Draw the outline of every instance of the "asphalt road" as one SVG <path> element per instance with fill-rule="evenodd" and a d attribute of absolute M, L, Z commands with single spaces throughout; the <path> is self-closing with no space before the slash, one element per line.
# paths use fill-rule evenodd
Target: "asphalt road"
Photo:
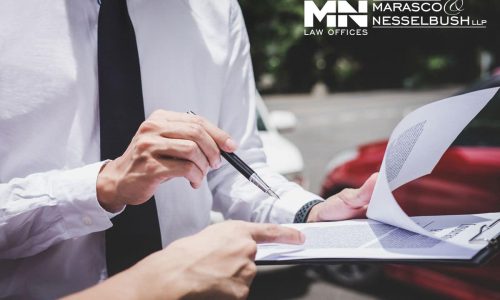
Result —
<path fill-rule="evenodd" d="M 458 91 L 460 87 L 448 87 L 439 89 L 422 91 L 385 91 L 333 94 L 321 97 L 314 97 L 307 95 L 281 96 L 272 96 L 264 97 L 270 110 L 287 110 L 295 113 L 298 119 L 298 127 L 292 132 L 283 135 L 297 145 L 303 154 L 305 166 L 304 173 L 310 183 L 310 191 L 318 192 L 329 161 L 336 155 L 361 144 L 387 138 L 402 117 L 413 110 L 427 103 L 447 97 Z M 389 280 L 382 280 L 374 286 L 363 288 L 348 288 L 327 278 L 318 271 L 318 267 L 306 266 L 286 267 L 260 267 L 251 290 L 250 299 L 338 299 L 357 300 L 380 299 L 444 299 L 420 289 Z"/>
<path fill-rule="evenodd" d="M 285 110 L 293 112 L 298 120 L 298 126 L 293 132 L 283 134 L 298 147 L 303 155 L 305 166 L 304 172 L 310 183 L 310 191 L 319 192 L 320 185 L 326 171 L 326 166 L 333 157 L 346 150 L 353 149 L 361 144 L 388 138 L 392 130 L 402 118 L 406 114 L 427 103 L 447 97 L 460 90 L 457 86 L 439 89 L 420 91 L 382 91 L 332 94 L 324 97 L 313 97 L 308 95 L 278 96 L 270 96 L 264 97 L 269 110 Z"/>

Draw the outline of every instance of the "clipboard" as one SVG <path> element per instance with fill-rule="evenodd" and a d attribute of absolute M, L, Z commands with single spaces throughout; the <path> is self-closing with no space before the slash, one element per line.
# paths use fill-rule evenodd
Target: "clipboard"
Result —
<path fill-rule="evenodd" d="M 500 223 L 500 218 L 490 224 L 481 226 L 478 233 L 469 239 L 469 243 L 484 243 L 488 244 L 470 259 L 422 259 L 418 258 L 412 259 L 394 259 L 386 258 L 382 259 L 370 258 L 313 258 L 301 259 L 279 260 L 256 260 L 256 265 L 323 265 L 334 264 L 357 263 L 384 264 L 408 264 L 406 265 L 419 264 L 450 265 L 466 267 L 477 267 L 486 264 L 494 258 L 500 251 L 500 229 L 496 234 L 489 238 L 483 236 Z"/>

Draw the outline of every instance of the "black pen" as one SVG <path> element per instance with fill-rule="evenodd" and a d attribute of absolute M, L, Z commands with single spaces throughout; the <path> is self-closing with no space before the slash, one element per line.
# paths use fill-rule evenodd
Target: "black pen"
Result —
<path fill-rule="evenodd" d="M 241 174 L 245 177 L 251 182 L 268 195 L 277 199 L 280 199 L 278 195 L 259 177 L 257 173 L 234 153 L 229 153 L 219 149 L 222 156 Z M 187 113 L 191 114 L 196 115 L 194 112 L 190 111 Z"/>

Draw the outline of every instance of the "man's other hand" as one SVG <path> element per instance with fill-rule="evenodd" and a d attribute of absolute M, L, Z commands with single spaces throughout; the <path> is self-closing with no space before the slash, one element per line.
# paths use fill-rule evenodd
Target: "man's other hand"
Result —
<path fill-rule="evenodd" d="M 228 134 L 203 118 L 199 116 L 182 113 L 158 110 L 143 122 L 123 155 L 108 163 L 104 166 L 98 176 L 97 183 L 97 197 L 102 207 L 111 212 L 119 211 L 125 205 L 135 205 L 142 204 L 150 198 L 160 183 L 176 177 L 183 177 L 187 179 L 193 188 L 199 188 L 204 177 L 210 168 L 218 168 L 221 162 L 219 148 L 229 152 L 235 152 L 237 145 Z"/>
<path fill-rule="evenodd" d="M 122 299 L 245 299 L 248 295 L 251 283 L 256 273 L 256 266 L 254 262 L 257 247 L 256 243 L 273 242 L 296 244 L 302 244 L 305 238 L 302 233 L 294 229 L 272 224 L 259 224 L 236 221 L 228 221 L 210 226 L 196 235 L 178 240 L 166 248 L 147 257 L 129 269 L 112 277 L 99 285 L 69 297 L 67 299 L 101 299 L 118 297 Z"/>
<path fill-rule="evenodd" d="M 243 299 L 247 297 L 250 285 L 256 273 L 256 266 L 254 262 L 257 249 L 257 243 L 277 243 L 302 244 L 306 238 L 300 231 L 274 224 L 260 224 L 237 221 L 228 221 L 210 226 L 195 236 L 179 240 L 171 244 L 166 250 L 170 252 L 170 257 L 163 257 L 175 263 L 178 274 L 182 274 L 180 282 L 187 284 L 188 298 L 219 299 Z"/>
<path fill-rule="evenodd" d="M 330 221 L 357 218 L 363 218 L 366 216 L 366 212 L 370 199 L 372 195 L 377 178 L 377 174 L 373 174 L 359 189 L 345 189 L 339 193 L 330 197 L 325 201 L 314 206 L 310 211 L 307 222 L 313 222 Z"/>

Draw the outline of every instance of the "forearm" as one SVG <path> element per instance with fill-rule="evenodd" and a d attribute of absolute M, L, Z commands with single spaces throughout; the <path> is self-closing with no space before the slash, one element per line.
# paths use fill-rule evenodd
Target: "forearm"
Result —
<path fill-rule="evenodd" d="M 140 296 L 138 286 L 134 280 L 133 276 L 129 276 L 130 271 L 125 271 L 112 277 L 103 282 L 92 287 L 77 293 L 68 296 L 62 299 L 72 300 L 87 299 L 121 299 L 126 300 L 145 299 Z"/>
<path fill-rule="evenodd" d="M 293 223 L 296 214 L 300 208 L 310 201 L 322 198 L 305 190 L 295 183 L 289 181 L 285 178 L 268 167 L 263 161 L 250 163 L 248 159 L 246 160 L 265 182 L 269 184 L 280 197 L 278 200 L 268 196 L 239 174 L 230 165 L 225 169 L 217 170 L 218 174 L 209 174 L 209 181 L 214 197 L 214 210 L 220 211 L 228 218 L 256 222 L 285 223 Z M 219 176 L 224 177 L 224 180 L 219 180 Z M 241 157 L 245 156 L 243 152 Z"/>
<path fill-rule="evenodd" d="M 190 257 L 184 257 L 180 253 L 172 255 L 171 250 L 168 248 L 155 253 L 147 257 L 132 267 L 94 286 L 80 292 L 65 297 L 66 300 L 93 299 L 109 299 L 140 300 L 159 299 L 172 300 L 181 299 L 190 294 L 194 281 L 185 277 L 187 273 L 182 267 L 182 261 L 190 261 Z"/>
<path fill-rule="evenodd" d="M 208 181 L 214 197 L 214 209 L 222 212 L 226 217 L 243 220 L 257 222 L 288 223 L 293 222 L 296 212 L 306 203 L 319 197 L 304 190 L 299 186 L 287 180 L 267 166 L 262 144 L 257 131 L 256 120 L 256 100 L 257 96 L 250 54 L 250 45 L 242 13 L 237 1 L 231 1 L 231 11 L 229 37 L 229 52 L 227 66 L 227 78 L 224 88 L 220 116 L 217 124 L 229 133 L 240 145 L 237 154 L 258 173 L 261 178 L 278 193 L 281 199 L 277 200 L 269 197 L 244 178 L 232 167 L 226 163 L 220 169 L 211 171 L 208 176 Z"/>
<path fill-rule="evenodd" d="M 41 173 L 32 174 L 24 178 L 15 178 L 6 183 L 0 184 L 0 227 L 2 234 L 0 238 L 0 258 L 14 258 L 30 256 L 40 252 L 60 241 L 107 229 L 112 225 L 109 219 L 111 215 L 106 212 L 99 204 L 96 197 L 96 180 L 101 164 L 98 163 L 71 170 L 57 170 Z"/>

